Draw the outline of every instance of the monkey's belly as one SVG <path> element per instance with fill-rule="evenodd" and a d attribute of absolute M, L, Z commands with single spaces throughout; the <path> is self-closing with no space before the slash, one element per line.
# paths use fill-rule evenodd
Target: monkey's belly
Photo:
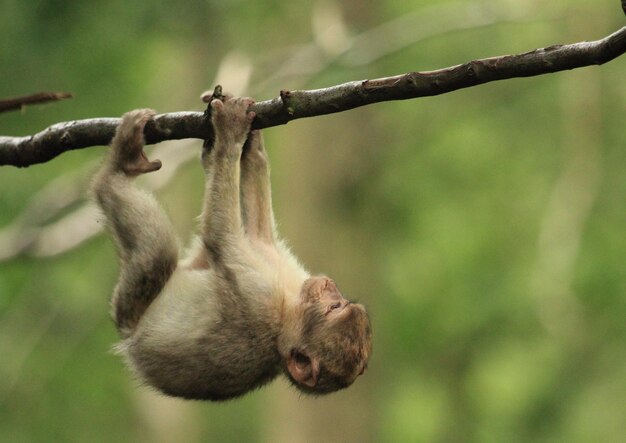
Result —
<path fill-rule="evenodd" d="M 267 383 L 276 377 L 280 371 L 279 358 L 272 349 L 260 349 L 257 343 L 249 343 L 245 353 L 241 341 L 230 348 L 222 347 L 222 339 L 218 339 L 216 343 L 203 343 L 196 341 L 192 343 L 180 344 L 175 347 L 163 346 L 159 349 L 142 346 L 141 342 L 130 343 L 125 353 L 130 366 L 141 379 L 151 386 L 169 395 L 191 399 L 224 400 L 242 395 Z"/>
<path fill-rule="evenodd" d="M 256 324 L 251 319 L 259 316 L 251 316 L 246 303 L 241 304 L 236 314 L 226 318 L 219 313 L 215 297 L 224 295 L 217 286 L 213 271 L 208 270 L 176 271 L 164 289 L 145 312 L 132 336 L 119 347 L 130 366 L 141 380 L 167 394 L 192 399 L 222 400 L 239 396 L 272 380 L 280 371 L 280 357 L 276 349 L 276 335 L 266 324 Z M 269 331 L 262 334 L 255 331 Z"/>

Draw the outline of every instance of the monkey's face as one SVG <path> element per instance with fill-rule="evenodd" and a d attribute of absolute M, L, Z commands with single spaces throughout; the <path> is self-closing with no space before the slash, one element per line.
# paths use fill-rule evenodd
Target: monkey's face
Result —
<path fill-rule="evenodd" d="M 337 287 L 333 280 L 325 276 L 318 276 L 307 279 L 303 285 L 300 296 L 303 303 L 308 304 L 317 305 L 323 312 L 324 316 L 332 318 L 348 307 L 352 303 L 345 299 Z"/>
<path fill-rule="evenodd" d="M 309 278 L 303 285 L 301 292 L 302 314 L 302 334 L 299 345 L 291 351 L 291 355 L 287 362 L 287 373 L 292 382 L 302 391 L 313 394 L 329 393 L 346 387 L 353 383 L 356 378 L 363 373 L 367 365 L 371 351 L 371 328 L 367 312 L 362 305 L 353 303 L 344 298 L 330 278 L 323 276 Z"/>

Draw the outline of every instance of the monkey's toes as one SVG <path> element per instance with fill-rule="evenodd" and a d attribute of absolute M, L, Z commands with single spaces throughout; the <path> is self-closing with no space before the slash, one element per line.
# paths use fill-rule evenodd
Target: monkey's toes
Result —
<path fill-rule="evenodd" d="M 131 111 L 124 116 L 124 123 L 128 117 L 129 123 L 131 125 L 136 136 L 142 137 L 144 129 L 148 121 L 152 119 L 156 114 L 155 110 L 149 109 L 136 109 L 138 110 Z M 142 142 L 143 145 L 143 138 L 141 138 Z"/>
<path fill-rule="evenodd" d="M 145 126 L 146 122 L 152 118 L 156 115 L 155 111 L 151 109 L 136 109 L 125 113 L 122 117 L 122 125 L 128 127 Z"/>
<path fill-rule="evenodd" d="M 128 175 L 137 175 L 143 173 L 152 172 L 161 168 L 161 163 L 159 160 L 151 161 L 147 158 L 143 150 L 144 142 L 144 129 L 148 121 L 156 115 L 156 111 L 149 109 L 137 109 L 124 114 L 122 118 L 122 122 L 118 128 L 111 148 L 117 151 L 118 166 Z"/>
<path fill-rule="evenodd" d="M 145 142 L 143 135 L 144 129 L 148 121 L 156 115 L 156 111 L 149 109 L 138 109 L 126 113 L 122 117 L 122 121 L 116 132 L 116 137 L 118 144 L 126 150 L 132 152 L 134 151 L 138 153 L 142 148 Z"/>
<path fill-rule="evenodd" d="M 159 170 L 162 166 L 161 160 L 155 159 L 154 161 L 150 161 L 142 150 L 137 157 L 125 163 L 122 168 L 127 175 L 135 176 L 140 174 L 153 172 Z"/>

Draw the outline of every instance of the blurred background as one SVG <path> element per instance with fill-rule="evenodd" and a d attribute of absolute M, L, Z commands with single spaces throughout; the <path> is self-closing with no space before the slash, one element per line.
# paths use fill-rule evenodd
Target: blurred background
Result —
<path fill-rule="evenodd" d="M 48 163 L 21 169 L 6 166 L 0 169 L 0 442 L 107 442 L 111 441 L 184 442 L 544 442 L 622 442 L 626 436 L 626 134 L 624 130 L 626 57 L 604 65 L 532 78 L 502 81 L 430 98 L 384 103 L 264 130 L 273 169 L 274 205 L 281 232 L 310 271 L 332 274 L 346 295 L 369 306 L 374 327 L 374 352 L 368 372 L 347 390 L 320 399 L 303 398 L 282 380 L 236 401 L 219 404 L 171 400 L 139 386 L 110 349 L 118 338 L 108 314 L 109 298 L 118 273 L 115 251 L 85 190 L 106 149 L 100 146 L 67 153 Z M 0 135 L 31 135 L 56 122 L 95 117 L 113 117 L 140 106 L 166 112 L 203 109 L 198 95 L 220 82 L 226 90 L 264 100 L 277 96 L 280 89 L 313 89 L 350 81 L 446 67 L 477 58 L 521 52 L 553 44 L 600 39 L 626 23 L 618 1 L 592 2 L 585 0 L 354 1 L 126 1 L 0 0 L 0 98 L 54 90 L 73 92 L 74 99 L 0 115 Z M 141 185 L 155 191 L 185 243 L 195 228 L 203 187 L 199 140 L 186 140 L 150 147 L 147 155 L 163 159 L 164 170 L 145 178 Z"/>

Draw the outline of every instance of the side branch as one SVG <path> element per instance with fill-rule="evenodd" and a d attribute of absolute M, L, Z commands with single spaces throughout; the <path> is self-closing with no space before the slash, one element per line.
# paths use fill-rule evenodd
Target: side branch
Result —
<path fill-rule="evenodd" d="M 25 106 L 33 104 L 39 104 L 71 98 L 73 94 L 65 92 L 41 92 L 26 96 L 16 97 L 5 99 L 0 99 L 0 113 L 10 111 L 21 109 Z"/>
<path fill-rule="evenodd" d="M 356 81 L 318 90 L 284 91 L 277 98 L 256 103 L 251 109 L 258 114 L 252 126 L 259 129 L 284 124 L 296 119 L 339 112 L 378 102 L 437 95 L 498 80 L 539 75 L 606 63 L 626 52 L 626 26 L 618 31 L 600 40 L 566 45 L 557 45 L 539 49 L 526 53 L 481 59 L 434 71 L 408 73 L 396 76 L 370 80 Z M 120 120 L 116 118 L 98 118 L 56 124 L 32 136 L 20 137 L 0 137 L 0 165 L 27 166 L 48 161 L 66 151 L 109 143 Z M 206 121 L 203 112 L 178 112 L 159 115 L 145 127 L 146 142 L 150 144 L 172 139 L 195 138 L 205 139 L 211 136 L 212 128 Z"/>

